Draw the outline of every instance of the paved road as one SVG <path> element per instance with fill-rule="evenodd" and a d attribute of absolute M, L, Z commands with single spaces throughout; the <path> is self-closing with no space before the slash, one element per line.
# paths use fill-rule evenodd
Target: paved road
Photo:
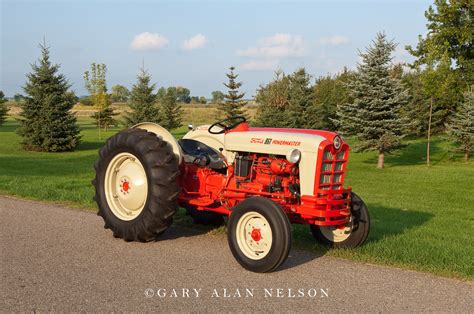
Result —
<path fill-rule="evenodd" d="M 148 311 L 263 311 L 350 311 L 390 312 L 409 311 L 465 312 L 472 310 L 473 287 L 472 283 L 436 277 L 428 274 L 363 264 L 329 257 L 319 257 L 302 251 L 292 251 L 289 259 L 280 271 L 269 274 L 256 274 L 245 271 L 235 262 L 229 250 L 224 236 L 214 236 L 179 227 L 171 227 L 160 241 L 149 243 L 129 243 L 113 238 L 110 231 L 104 230 L 102 220 L 92 213 L 51 205 L 0 196 L 1 281 L 0 286 L 0 311 Z"/>

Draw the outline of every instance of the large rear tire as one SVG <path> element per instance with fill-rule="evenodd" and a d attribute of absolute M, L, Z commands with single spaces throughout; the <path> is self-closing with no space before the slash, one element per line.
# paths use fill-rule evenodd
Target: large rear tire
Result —
<path fill-rule="evenodd" d="M 114 237 L 121 238 L 127 241 L 138 241 L 145 242 L 155 239 L 168 228 L 177 209 L 177 197 L 180 191 L 177 181 L 179 174 L 178 160 L 174 154 L 171 145 L 154 134 L 142 129 L 128 129 L 113 136 L 107 140 L 105 146 L 100 149 L 99 154 L 100 158 L 95 165 L 96 175 L 92 183 L 96 189 L 94 199 L 98 205 L 98 215 L 102 217 L 105 223 L 104 227 L 112 230 Z"/>
<path fill-rule="evenodd" d="M 316 240 L 321 243 L 332 247 L 345 248 L 354 248 L 363 244 L 366 240 L 368 236 L 370 228 L 370 219 L 368 209 L 366 205 L 360 197 L 351 191 L 351 219 L 344 227 L 340 228 L 332 226 L 324 226 L 310 225 L 311 232 Z"/>
<path fill-rule="evenodd" d="M 278 204 L 268 199 L 259 197 L 252 197 L 241 202 L 234 207 L 230 216 L 228 224 L 228 242 L 232 253 L 236 260 L 246 269 L 255 272 L 268 272 L 273 271 L 279 267 L 287 258 L 290 250 L 292 238 L 291 225 L 286 215 Z"/>

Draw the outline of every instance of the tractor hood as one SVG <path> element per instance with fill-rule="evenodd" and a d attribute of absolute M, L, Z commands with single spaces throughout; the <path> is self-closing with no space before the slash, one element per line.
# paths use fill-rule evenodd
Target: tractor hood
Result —
<path fill-rule="evenodd" d="M 225 149 L 228 151 L 240 151 L 284 155 L 294 149 L 298 149 L 302 152 L 317 152 L 320 143 L 325 140 L 332 141 L 337 134 L 332 132 L 314 130 L 300 129 L 272 128 L 249 128 L 246 130 L 237 130 L 226 133 L 225 138 Z"/>

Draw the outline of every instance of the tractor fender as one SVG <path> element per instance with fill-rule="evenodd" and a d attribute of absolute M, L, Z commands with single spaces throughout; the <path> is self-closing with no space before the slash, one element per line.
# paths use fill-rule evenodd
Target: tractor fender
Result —
<path fill-rule="evenodd" d="M 153 133 L 157 136 L 162 138 L 163 140 L 167 142 L 172 146 L 173 152 L 177 158 L 180 165 L 183 158 L 183 153 L 180 146 L 175 138 L 168 130 L 161 126 L 155 123 L 149 122 L 144 122 L 135 125 L 131 128 L 138 128 L 146 130 L 149 132 Z"/>

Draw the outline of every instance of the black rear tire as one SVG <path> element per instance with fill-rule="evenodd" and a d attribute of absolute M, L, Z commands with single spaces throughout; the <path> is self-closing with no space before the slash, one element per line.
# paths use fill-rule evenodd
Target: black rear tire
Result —
<path fill-rule="evenodd" d="M 368 236 L 370 228 L 370 219 L 367 206 L 359 196 L 353 192 L 351 192 L 351 213 L 353 226 L 349 236 L 345 240 L 338 242 L 334 241 L 326 236 L 324 231 L 323 233 L 320 228 L 329 228 L 327 227 L 322 227 L 315 225 L 310 225 L 310 227 L 313 237 L 320 243 L 328 246 L 340 248 L 354 248 L 363 244 L 366 240 Z"/>
<path fill-rule="evenodd" d="M 256 197 L 251 197 L 237 204 L 233 209 L 228 222 L 228 241 L 231 252 L 237 261 L 247 270 L 260 273 L 273 271 L 279 267 L 287 258 L 291 247 L 292 237 L 291 225 L 286 215 L 278 204 L 266 198 Z M 243 247 L 242 241 L 248 241 L 239 235 L 243 235 L 239 231 L 243 222 L 239 223 L 240 219 L 245 220 L 245 217 L 252 213 L 256 213 L 264 217 L 269 224 L 271 231 L 271 245 L 269 250 L 263 258 L 250 258 Z M 248 232 L 244 232 L 245 236 Z"/>
<path fill-rule="evenodd" d="M 95 165 L 96 175 L 92 183 L 96 189 L 94 198 L 98 206 L 98 215 L 104 219 L 104 228 L 112 230 L 114 237 L 121 238 L 127 241 L 136 241 L 145 242 L 155 239 L 169 227 L 172 222 L 172 218 L 177 209 L 177 197 L 180 191 L 177 181 L 179 174 L 178 160 L 174 153 L 171 145 L 155 134 L 142 129 L 134 128 L 118 133 L 107 140 L 105 146 L 100 149 L 99 154 L 100 158 Z M 142 165 L 146 175 L 148 189 L 145 203 L 139 215 L 131 220 L 123 220 L 113 212 L 105 194 L 105 177 L 108 165 L 114 157 L 122 153 L 132 154 Z"/>

